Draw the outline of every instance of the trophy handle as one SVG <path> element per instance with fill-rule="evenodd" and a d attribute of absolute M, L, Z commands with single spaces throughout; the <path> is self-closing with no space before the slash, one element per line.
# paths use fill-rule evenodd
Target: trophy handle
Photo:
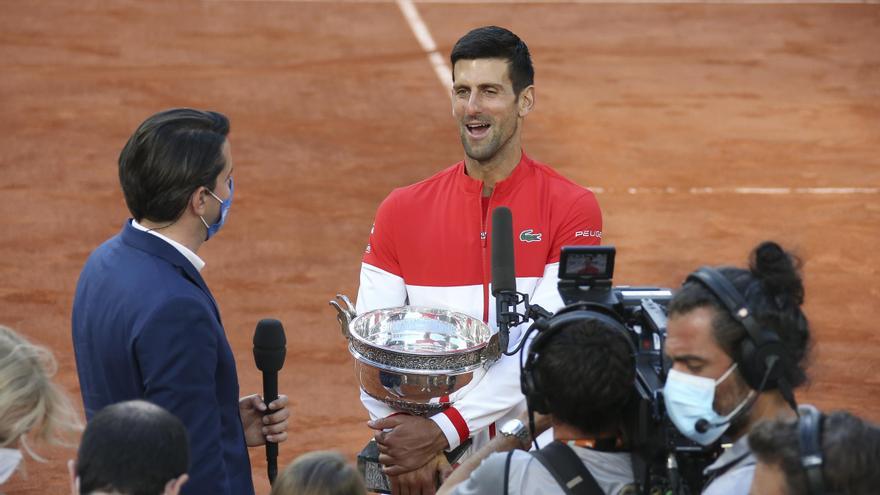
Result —
<path fill-rule="evenodd" d="M 343 338 L 350 339 L 350 326 L 351 322 L 356 316 L 356 312 L 348 297 L 342 294 L 337 294 L 336 299 L 340 300 L 345 305 L 344 309 L 336 300 L 332 300 L 328 303 L 337 310 L 336 319 L 340 325 Z"/>
<path fill-rule="evenodd" d="M 336 294 L 336 298 L 342 301 L 345 305 L 345 310 L 350 314 L 352 321 L 357 315 L 355 307 L 350 300 L 345 294 Z"/>

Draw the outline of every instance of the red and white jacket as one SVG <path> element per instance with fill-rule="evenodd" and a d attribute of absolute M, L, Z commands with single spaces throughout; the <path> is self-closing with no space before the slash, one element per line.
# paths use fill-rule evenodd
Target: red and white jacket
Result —
<path fill-rule="evenodd" d="M 563 177 L 546 165 L 533 161 L 524 154 L 520 162 L 508 178 L 496 184 L 484 211 L 482 195 L 483 183 L 466 175 L 464 162 L 460 162 L 421 182 L 395 190 L 380 204 L 363 260 L 356 308 L 359 315 L 374 309 L 412 305 L 452 309 L 481 319 L 496 331 L 495 300 L 491 293 L 491 212 L 500 205 L 511 209 L 513 221 L 515 267 L 517 291 L 529 294 L 530 301 L 552 312 L 563 306 L 557 289 L 560 248 L 566 245 L 597 245 L 601 242 L 602 221 L 600 208 L 593 193 Z M 490 367 L 482 380 L 462 397 L 452 394 L 448 399 L 450 407 L 432 417 L 444 433 L 452 450 L 474 434 L 487 438 L 494 435 L 494 424 L 518 415 L 525 407 L 520 388 L 518 356 L 503 357 Z M 361 391 L 361 400 L 373 418 L 389 416 L 397 411 Z M 510 347 L 514 346 L 527 326 L 523 325 L 510 331 Z"/>

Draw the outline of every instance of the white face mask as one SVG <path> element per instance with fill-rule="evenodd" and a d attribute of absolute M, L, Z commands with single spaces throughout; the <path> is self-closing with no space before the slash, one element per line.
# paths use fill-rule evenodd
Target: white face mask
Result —
<path fill-rule="evenodd" d="M 755 392 L 751 391 L 743 401 L 727 415 L 721 416 L 713 408 L 716 386 L 725 380 L 737 366 L 735 362 L 719 379 L 715 380 L 673 370 L 669 371 L 663 391 L 667 415 L 681 433 L 692 440 L 705 446 L 712 444 L 727 430 L 731 422 L 749 402 Z M 705 421 L 704 428 L 698 429 L 697 424 Z"/>
<path fill-rule="evenodd" d="M 6 482 L 12 475 L 22 461 L 22 455 L 20 451 L 16 449 L 0 448 L 0 485 Z"/>

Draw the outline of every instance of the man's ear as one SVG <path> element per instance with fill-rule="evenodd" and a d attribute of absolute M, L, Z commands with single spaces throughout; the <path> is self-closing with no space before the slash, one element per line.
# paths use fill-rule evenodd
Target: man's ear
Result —
<path fill-rule="evenodd" d="M 76 461 L 70 458 L 67 462 L 71 493 L 73 495 L 80 495 L 80 481 L 76 475 Z"/>
<path fill-rule="evenodd" d="M 188 475 L 183 473 L 180 477 L 172 479 L 166 483 L 163 495 L 178 495 L 183 486 L 188 480 Z"/>
<path fill-rule="evenodd" d="M 518 115 L 521 119 L 533 110 L 535 103 L 535 93 L 534 86 L 530 85 L 522 90 L 518 98 Z"/>
<path fill-rule="evenodd" d="M 194 191 L 191 196 L 189 202 L 189 206 L 196 215 L 200 216 L 204 216 L 206 212 L 208 191 L 207 187 L 201 186 Z"/>

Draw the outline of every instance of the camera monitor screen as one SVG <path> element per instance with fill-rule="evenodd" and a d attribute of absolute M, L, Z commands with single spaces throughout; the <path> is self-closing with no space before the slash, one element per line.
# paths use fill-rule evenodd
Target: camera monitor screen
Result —
<path fill-rule="evenodd" d="M 559 279 L 574 279 L 612 279 L 614 266 L 615 247 L 611 246 L 564 246 L 561 251 Z"/>

